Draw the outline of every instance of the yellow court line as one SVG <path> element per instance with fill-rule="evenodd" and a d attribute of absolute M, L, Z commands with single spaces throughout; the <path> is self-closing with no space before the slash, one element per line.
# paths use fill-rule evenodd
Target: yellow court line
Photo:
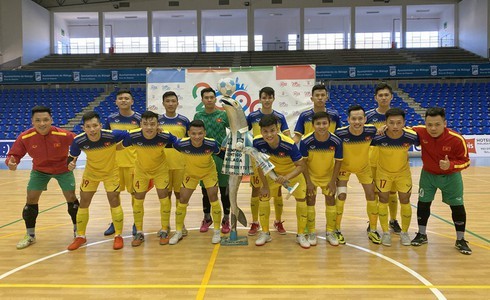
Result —
<path fill-rule="evenodd" d="M 214 285 L 205 285 L 209 289 L 300 289 L 304 290 L 309 289 L 431 289 L 435 288 L 440 289 L 490 289 L 490 285 L 390 285 L 386 284 L 382 285 L 348 285 L 344 284 L 338 285 L 331 284 L 327 285 L 316 285 L 294 284 L 288 285 L 266 284 L 261 285 L 257 284 L 216 284 Z M 203 282 L 200 285 L 196 284 L 143 284 L 139 285 L 135 284 L 125 285 L 127 284 L 102 284 L 98 285 L 90 284 L 0 284 L 0 288 L 57 288 L 80 289 L 139 289 L 194 289 L 199 288 L 199 292 L 203 286 Z M 217 250 L 219 247 L 215 247 Z"/>
<path fill-rule="evenodd" d="M 210 258 L 200 286 L 199 285 L 199 290 L 196 299 L 204 299 L 204 294 L 205 296 L 206 288 L 210 286 L 208 284 L 217 258 L 220 246 L 220 244 L 217 244 L 213 249 L 213 251 Z"/>

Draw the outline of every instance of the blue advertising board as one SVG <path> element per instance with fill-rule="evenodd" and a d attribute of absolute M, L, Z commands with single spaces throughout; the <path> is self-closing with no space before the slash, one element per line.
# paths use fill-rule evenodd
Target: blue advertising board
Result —
<path fill-rule="evenodd" d="M 0 84 L 30 84 L 59 83 L 111 83 L 126 82 L 146 82 L 146 73 L 145 69 L 120 69 L 116 70 L 50 70 L 28 71 L 0 71 Z"/>

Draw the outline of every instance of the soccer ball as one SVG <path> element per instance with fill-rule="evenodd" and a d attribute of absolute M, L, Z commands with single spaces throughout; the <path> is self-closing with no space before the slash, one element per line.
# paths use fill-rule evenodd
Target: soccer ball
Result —
<path fill-rule="evenodd" d="M 218 81 L 217 89 L 219 93 L 226 97 L 231 97 L 236 90 L 236 87 L 235 82 L 233 79 L 229 78 L 223 78 Z"/>

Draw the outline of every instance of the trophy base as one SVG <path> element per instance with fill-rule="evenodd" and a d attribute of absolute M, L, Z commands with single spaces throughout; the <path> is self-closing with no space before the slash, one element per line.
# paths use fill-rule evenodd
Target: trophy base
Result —
<path fill-rule="evenodd" d="M 225 238 L 222 238 L 220 244 L 223 246 L 247 246 L 248 244 L 248 240 L 246 236 L 242 237 L 240 237 L 238 236 L 236 231 L 232 231 L 231 233 L 230 231 L 230 236 Z"/>

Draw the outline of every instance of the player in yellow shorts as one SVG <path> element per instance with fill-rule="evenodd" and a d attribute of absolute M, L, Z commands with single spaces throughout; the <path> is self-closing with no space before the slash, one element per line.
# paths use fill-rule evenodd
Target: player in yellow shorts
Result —
<path fill-rule="evenodd" d="M 269 87 L 263 87 L 259 92 L 259 98 L 261 105 L 260 109 L 250 113 L 247 117 L 247 121 L 249 128 L 252 132 L 253 137 L 260 135 L 260 128 L 259 123 L 261 118 L 265 115 L 275 115 L 278 119 L 279 131 L 286 136 L 290 136 L 290 131 L 286 120 L 283 114 L 273 109 L 272 106 L 275 100 L 275 92 L 273 88 Z M 253 168 L 254 175 L 250 176 L 250 182 L 252 187 L 251 198 L 252 223 L 247 235 L 252 236 L 256 235 L 260 228 L 258 220 L 259 210 L 259 196 L 262 183 L 258 174 L 258 167 L 253 163 L 254 170 Z M 275 220 L 273 225 L 280 234 L 286 234 L 282 219 L 283 205 L 283 199 L 280 188 L 279 190 L 278 188 L 279 194 L 274 196 L 274 202 Z"/>
<path fill-rule="evenodd" d="M 134 197 L 133 210 L 134 220 L 137 232 L 133 239 L 132 244 L 133 248 L 140 245 L 144 242 L 143 226 L 144 206 L 145 197 L 151 180 L 152 180 L 156 189 L 158 197 L 160 203 L 161 229 L 158 234 L 160 238 L 160 245 L 168 244 L 169 240 L 170 203 L 168 197 L 169 176 L 168 171 L 168 162 L 164 151 L 167 144 L 172 144 L 176 142 L 177 138 L 167 131 L 163 131 L 159 132 L 158 115 L 152 111 L 147 111 L 142 114 L 141 125 L 141 129 L 131 130 L 128 137 L 123 142 L 123 146 L 128 147 L 133 146 L 137 154 L 135 165 L 133 186 L 135 193 Z M 163 206 L 167 203 L 167 207 Z"/>
<path fill-rule="evenodd" d="M 336 201 L 337 207 L 337 230 L 336 234 L 341 244 L 345 244 L 345 240 L 340 229 L 344 206 L 347 196 L 347 184 L 352 173 L 356 175 L 363 188 L 366 200 L 366 210 L 368 215 L 370 227 L 368 233 L 368 239 L 375 244 L 381 244 L 380 236 L 376 230 L 378 217 L 378 208 L 375 199 L 373 178 L 369 162 L 369 154 L 371 142 L 376 134 L 377 130 L 374 125 L 366 125 L 366 117 L 364 109 L 359 105 L 353 105 L 348 108 L 348 119 L 349 126 L 340 128 L 334 133 L 343 141 L 344 159 L 338 176 L 337 189 L 337 197 Z"/>
<path fill-rule="evenodd" d="M 182 231 L 189 200 L 200 181 L 202 181 L 208 195 L 211 206 L 211 213 L 214 224 L 214 231 L 212 239 L 213 244 L 220 243 L 221 239 L 220 223 L 222 212 L 220 204 L 218 200 L 218 177 L 215 164 L 212 155 L 225 154 L 220 152 L 220 149 L 216 141 L 210 138 L 206 138 L 206 132 L 204 124 L 202 120 L 194 120 L 189 125 L 188 138 L 184 138 L 176 142 L 173 147 L 183 154 L 186 168 L 180 192 L 180 200 L 177 206 L 175 215 L 176 221 L 176 231 L 168 243 L 175 246 L 183 237 Z"/>
<path fill-rule="evenodd" d="M 179 104 L 179 100 L 177 94 L 172 91 L 166 91 L 162 97 L 162 103 L 166 112 L 158 118 L 160 128 L 169 132 L 176 137 L 180 139 L 185 137 L 189 128 L 189 124 L 190 122 L 188 118 L 176 112 Z M 165 207 L 165 209 L 170 215 L 171 207 L 171 196 L 173 190 L 176 198 L 175 206 L 180 201 L 180 190 L 184 175 L 185 168 L 184 159 L 181 153 L 179 153 L 176 149 L 170 148 L 165 148 L 165 154 L 167 159 L 169 171 L 169 193 L 168 200 L 165 200 L 165 203 L 161 203 L 161 207 Z M 187 236 L 187 231 L 184 224 L 183 229 L 183 236 Z"/>
<path fill-rule="evenodd" d="M 274 181 L 268 174 L 267 179 L 260 168 L 259 172 L 263 185 L 261 189 L 261 196 L 259 206 L 259 217 L 262 228 L 262 230 L 258 238 L 255 242 L 257 246 L 261 246 L 272 240 L 269 230 L 270 202 L 270 195 L 277 195 L 277 189 L 280 189 L 283 184 L 288 183 L 291 187 L 297 183 L 300 184 L 292 194 L 296 198 L 297 234 L 296 240 L 302 248 L 308 249 L 311 246 L 304 232 L 307 220 L 306 189 L 306 182 L 302 173 L 305 168 L 305 163 L 297 147 L 292 139 L 279 133 L 278 128 L 278 119 L 273 115 L 264 115 L 259 123 L 261 135 L 255 138 L 252 145 L 260 152 L 269 155 L 270 162 L 275 165 L 274 171 L 278 176 Z"/>
<path fill-rule="evenodd" d="M 326 218 L 326 240 L 333 246 L 338 246 L 339 242 L 334 233 L 337 213 L 336 211 L 335 198 L 337 175 L 341 167 L 343 156 L 342 141 L 335 135 L 329 132 L 330 120 L 330 115 L 326 112 L 315 112 L 312 118 L 312 122 L 314 131 L 304 136 L 300 143 L 300 152 L 306 162 L 306 167 L 304 173 L 307 184 L 307 214 L 308 242 L 314 247 L 317 243 L 316 231 L 315 227 L 316 213 L 315 207 L 316 201 L 316 191 L 319 186 L 325 198 L 326 208 L 325 214 Z"/>
<path fill-rule="evenodd" d="M 126 89 L 121 89 L 116 94 L 116 98 L 115 102 L 119 111 L 109 115 L 104 125 L 103 129 L 114 130 L 130 130 L 139 128 L 141 117 L 139 113 L 132 110 L 132 105 L 134 104 L 134 100 L 130 90 Z M 132 146 L 116 152 L 116 161 L 119 169 L 120 187 L 121 191 L 125 190 L 131 194 L 132 204 L 134 203 L 133 177 L 136 154 Z M 114 225 L 111 223 L 108 229 L 104 233 L 105 236 L 114 234 Z M 136 233 L 136 229 L 133 224 L 133 237 Z"/>
<path fill-rule="evenodd" d="M 123 226 L 123 211 L 119 199 L 120 189 L 119 174 L 116 162 L 116 148 L 118 143 L 128 136 L 128 132 L 116 130 L 112 131 L 103 129 L 100 120 L 100 116 L 91 110 L 83 115 L 82 120 L 84 133 L 77 136 L 70 147 L 70 154 L 68 158 L 68 166 L 69 170 L 73 170 L 76 166 L 76 159 L 83 150 L 86 155 L 86 164 L 82 179 L 80 186 L 80 205 L 77 214 L 77 233 L 73 242 L 68 246 L 68 250 L 75 250 L 87 242 L 85 234 L 89 218 L 89 207 L 92 199 L 98 187 L 100 182 L 103 182 L 111 209 L 112 220 L 115 228 L 115 235 L 113 247 L 116 250 L 123 248 L 123 238 L 121 237 Z"/>
<path fill-rule="evenodd" d="M 391 235 L 389 230 L 388 211 L 389 194 L 392 189 L 397 191 L 400 201 L 402 225 L 400 236 L 401 245 L 407 246 L 411 246 L 411 240 L 408 233 L 411 219 L 412 211 L 410 204 L 410 198 L 412 187 L 412 182 L 408 156 L 408 149 L 413 145 L 419 145 L 419 140 L 416 133 L 413 130 L 405 129 L 405 112 L 399 108 L 391 108 L 385 113 L 387 129 L 385 135 L 377 136 L 372 140 L 372 145 L 378 147 L 379 156 L 375 184 L 378 191 L 379 199 L 378 213 L 380 222 L 383 232 L 381 239 L 381 243 L 385 246 L 391 246 Z"/>

